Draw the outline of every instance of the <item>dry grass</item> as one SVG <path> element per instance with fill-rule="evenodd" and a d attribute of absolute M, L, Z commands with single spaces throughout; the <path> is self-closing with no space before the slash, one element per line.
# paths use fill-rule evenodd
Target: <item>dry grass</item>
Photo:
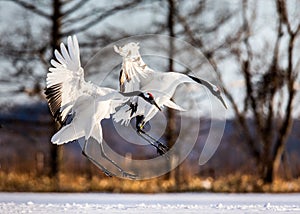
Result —
<path fill-rule="evenodd" d="M 284 192 L 300 192 L 300 178 L 290 181 L 278 179 L 272 184 L 268 185 L 264 185 L 263 182 L 252 175 L 242 175 L 236 174 L 216 179 L 208 178 L 192 177 L 184 180 L 177 184 L 174 179 L 167 180 L 162 177 L 154 179 L 137 181 L 122 179 L 113 177 L 113 178 L 94 176 L 90 177 L 83 175 L 61 174 L 59 177 L 60 182 L 58 188 L 55 185 L 55 180 L 45 176 L 37 176 L 33 174 L 8 173 L 0 172 L 0 191 L 18 191 L 49 192 L 53 191 L 70 192 L 95 192 L 140 193 L 178 192 L 195 191 L 200 192 L 204 191 L 209 192 L 271 192 L 275 193 Z"/>
<path fill-rule="evenodd" d="M 0 190 L 3 191 L 43 191 L 45 192 L 52 191 L 54 185 L 53 180 L 46 176 L 43 176 L 37 177 L 31 174 L 21 173 L 8 173 L 0 172 Z"/>
<path fill-rule="evenodd" d="M 271 184 L 264 184 L 262 180 L 257 177 L 252 175 L 247 175 L 236 174 L 232 175 L 229 175 L 229 176 L 218 179 L 213 182 L 213 186 L 212 191 L 217 192 L 246 192 L 244 193 L 253 192 L 260 192 L 281 193 L 285 193 L 300 192 L 300 178 L 288 181 L 286 180 L 281 179 L 277 179 Z"/>

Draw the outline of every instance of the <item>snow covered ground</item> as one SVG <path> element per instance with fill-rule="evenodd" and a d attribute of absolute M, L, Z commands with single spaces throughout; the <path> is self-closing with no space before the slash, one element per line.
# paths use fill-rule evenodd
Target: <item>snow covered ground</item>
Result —
<path fill-rule="evenodd" d="M 202 193 L 155 194 L 116 194 L 94 193 L 16 193 L 0 193 L 0 213 L 40 213 L 111 213 L 141 213 L 145 214 L 150 213 L 170 213 L 174 214 L 181 213 L 273 213 L 300 213 L 300 194 L 224 194 Z"/>

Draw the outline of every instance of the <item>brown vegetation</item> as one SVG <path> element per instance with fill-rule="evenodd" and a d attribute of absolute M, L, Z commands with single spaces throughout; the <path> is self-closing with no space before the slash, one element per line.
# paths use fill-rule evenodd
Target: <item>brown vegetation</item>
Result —
<path fill-rule="evenodd" d="M 81 174 L 59 173 L 60 184 L 59 191 L 62 192 L 102 192 L 125 193 L 151 193 L 174 192 L 218 192 L 239 193 L 260 192 L 285 193 L 300 192 L 300 178 L 288 181 L 281 179 L 277 179 L 271 184 L 263 184 L 263 181 L 256 176 L 252 175 L 247 175 L 238 173 L 214 179 L 211 177 L 197 177 L 199 176 L 190 177 L 182 181 L 178 185 L 174 179 L 169 179 L 167 180 L 162 177 L 153 179 L 137 181 L 115 178 L 103 177 L 100 175 L 94 175 L 90 178 L 88 174 Z M 57 191 L 54 179 L 47 176 L 38 176 L 34 174 L 26 173 L 8 173 L 0 172 L 0 191 L 5 191 L 16 192 L 14 191 L 46 192 Z"/>

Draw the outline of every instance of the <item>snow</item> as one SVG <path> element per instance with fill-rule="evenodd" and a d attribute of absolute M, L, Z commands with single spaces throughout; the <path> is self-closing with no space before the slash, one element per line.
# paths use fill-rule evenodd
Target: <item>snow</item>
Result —
<path fill-rule="evenodd" d="M 141 213 L 145 214 L 150 213 L 168 213 L 172 212 L 172 214 L 183 213 L 263 213 L 300 213 L 300 194 L 227 194 L 205 193 L 188 193 L 166 194 L 120 194 L 98 193 L 0 193 L 0 213 L 56 213 Z"/>

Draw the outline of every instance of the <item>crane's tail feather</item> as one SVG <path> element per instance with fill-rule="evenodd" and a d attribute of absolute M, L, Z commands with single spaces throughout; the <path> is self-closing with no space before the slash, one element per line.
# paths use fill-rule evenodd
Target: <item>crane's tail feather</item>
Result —
<path fill-rule="evenodd" d="M 51 138 L 51 142 L 54 144 L 60 145 L 63 144 L 70 142 L 79 138 L 83 136 L 83 133 L 78 131 L 77 132 L 73 125 L 74 124 L 70 124 L 63 127 Z"/>

